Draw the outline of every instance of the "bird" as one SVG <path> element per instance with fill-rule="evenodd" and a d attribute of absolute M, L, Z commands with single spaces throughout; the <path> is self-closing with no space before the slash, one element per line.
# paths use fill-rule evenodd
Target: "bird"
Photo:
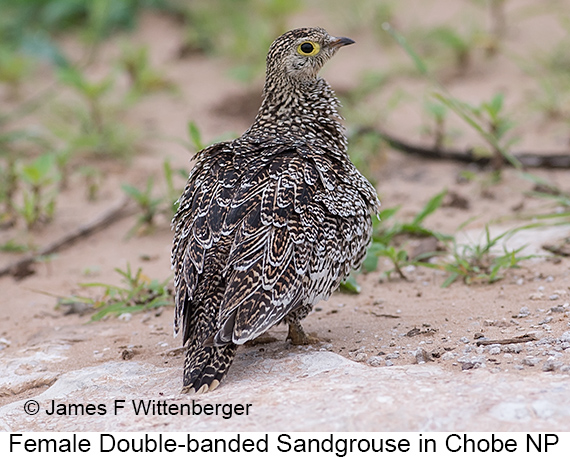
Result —
<path fill-rule="evenodd" d="M 258 337 L 278 323 L 288 324 L 288 338 L 294 344 L 310 344 L 315 340 L 303 330 L 301 322 L 319 301 L 328 299 L 352 270 L 361 266 L 371 240 L 373 215 L 378 214 L 380 203 L 375 189 L 351 162 L 347 153 L 347 139 L 339 111 L 340 103 L 329 84 L 319 74 L 320 69 L 340 48 L 355 43 L 351 38 L 330 36 L 322 27 L 293 29 L 276 38 L 269 48 L 261 105 L 252 125 L 239 138 L 214 144 L 198 152 L 172 222 L 174 234 L 171 256 L 175 301 L 174 335 L 182 330 L 185 355 L 182 393 L 199 394 L 216 389 L 231 366 L 238 346 Z"/>

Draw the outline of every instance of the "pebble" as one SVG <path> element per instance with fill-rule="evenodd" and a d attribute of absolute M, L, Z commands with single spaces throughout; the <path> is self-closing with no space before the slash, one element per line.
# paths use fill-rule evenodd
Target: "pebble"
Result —
<path fill-rule="evenodd" d="M 502 351 L 508 353 L 519 353 L 522 351 L 522 347 L 520 344 L 510 343 L 512 344 L 505 345 L 502 347 Z"/>
<path fill-rule="evenodd" d="M 531 367 L 536 365 L 540 362 L 540 358 L 534 357 L 527 357 L 523 359 L 521 363 L 524 365 L 531 366 Z"/>
<path fill-rule="evenodd" d="M 417 350 L 412 352 L 415 358 L 416 363 L 421 364 L 431 361 L 433 361 L 432 357 L 425 349 L 421 348 L 417 348 Z"/>
<path fill-rule="evenodd" d="M 9 346 L 10 346 L 11 342 L 5 338 L 1 337 L 3 338 L 0 338 L 0 350 L 4 349 Z"/>
<path fill-rule="evenodd" d="M 500 346 L 496 345 L 497 346 L 492 345 L 494 346 L 489 347 L 489 354 L 492 355 L 498 355 L 501 351 L 501 350 Z"/>
<path fill-rule="evenodd" d="M 383 358 L 379 356 L 373 356 L 369 358 L 366 363 L 371 366 L 376 367 L 382 366 L 382 365 L 384 362 Z"/>
<path fill-rule="evenodd" d="M 361 353 L 357 353 L 353 358 L 356 362 L 360 362 L 365 360 L 369 357 L 368 356 L 366 353 L 360 352 Z"/>
<path fill-rule="evenodd" d="M 517 317 L 521 318 L 522 317 L 526 317 L 530 315 L 530 311 L 528 307 L 524 306 L 526 307 L 521 307 L 520 309 Z"/>
<path fill-rule="evenodd" d="M 132 318 L 132 314 L 130 313 L 123 313 L 118 316 L 118 318 L 119 320 L 127 322 L 131 320 Z"/>
<path fill-rule="evenodd" d="M 554 361 L 555 360 L 547 360 L 544 364 L 542 368 L 542 371 L 546 372 L 550 372 L 555 371 L 562 366 L 562 363 Z"/>

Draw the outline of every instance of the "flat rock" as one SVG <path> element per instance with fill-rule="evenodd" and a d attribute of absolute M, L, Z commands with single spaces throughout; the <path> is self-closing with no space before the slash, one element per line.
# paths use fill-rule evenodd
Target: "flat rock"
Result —
<path fill-rule="evenodd" d="M 223 384 L 214 392 L 192 396 L 180 394 L 182 368 L 164 368 L 134 361 L 110 362 L 61 374 L 51 387 L 33 398 L 39 403 L 40 410 L 35 416 L 24 413 L 25 399 L 10 403 L 0 408 L 0 430 L 9 431 L 227 431 L 239 429 L 243 431 L 477 431 L 570 430 L 570 375 L 545 373 L 523 376 L 509 372 L 491 373 L 486 370 L 471 370 L 467 372 L 450 372 L 429 364 L 387 367 L 373 367 L 353 362 L 332 352 L 316 351 L 286 353 L 276 357 L 260 357 L 256 350 L 240 354 Z M 201 406 L 208 404 L 250 404 L 249 413 L 225 418 L 221 415 L 199 415 L 135 414 L 131 400 L 158 401 L 176 404 L 197 402 Z M 53 402 L 57 404 L 105 405 L 105 414 L 63 415 L 47 414 Z M 115 399 L 125 400 L 124 407 L 114 414 Z"/>

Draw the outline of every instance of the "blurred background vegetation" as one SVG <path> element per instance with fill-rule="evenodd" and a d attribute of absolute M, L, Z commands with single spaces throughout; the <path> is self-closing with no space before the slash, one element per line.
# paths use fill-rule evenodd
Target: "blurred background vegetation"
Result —
<path fill-rule="evenodd" d="M 529 123 L 547 122 L 566 147 L 570 138 L 570 3 L 565 0 L 457 0 L 448 10 L 437 7 L 439 14 L 424 21 L 411 14 L 415 3 L 393 0 L 115 0 L 1 0 L 0 5 L 0 232 L 0 250 L 10 252 L 32 251 L 38 242 L 32 235 L 54 221 L 62 193 L 69 189 L 72 176 L 79 177 L 85 202 L 97 200 L 106 177 L 108 160 L 127 165 L 145 144 L 146 126 L 123 122 L 144 98 L 157 93 L 176 94 L 178 89 L 165 70 L 153 66 L 149 47 L 132 38 L 145 15 L 168 16 L 179 30 L 178 59 L 206 58 L 223 59 L 230 70 L 225 77 L 246 87 L 261 87 L 266 51 L 274 38 L 299 23 L 332 24 L 346 36 L 368 37 L 366 52 L 375 47 L 367 68 L 352 73 L 352 83 L 338 88 L 347 122 L 352 160 L 375 183 L 382 167 L 387 143 L 378 127 L 390 124 L 395 110 L 407 105 L 417 126 L 411 130 L 421 143 L 436 150 L 466 145 L 481 155 L 494 158 L 494 170 L 465 170 L 460 179 L 480 181 L 482 188 L 501 181 L 501 167 L 512 160 L 513 147 L 524 142 Z M 408 222 L 394 220 L 399 207 L 385 209 L 384 222 L 376 227 L 375 241 L 365 268 L 376 269 L 378 257 L 386 257 L 402 277 L 406 265 L 423 263 L 424 258 L 413 258 L 406 249 L 405 237 L 424 236 L 436 238 L 454 256 L 456 264 L 439 266 L 456 277 L 498 279 L 500 269 L 518 264 L 516 251 L 488 259 L 484 248 L 469 265 L 460 263 L 473 251 L 457 248 L 453 234 L 440 234 L 423 226 L 423 220 L 443 204 L 444 193 L 439 192 Z M 151 233 L 159 214 L 169 220 L 188 171 L 175 168 L 165 156 L 159 174 L 137 183 L 121 183 L 119 191 L 137 205 L 139 217 L 129 236 Z M 498 56 L 525 76 L 529 90 L 516 96 L 496 89 L 475 100 L 466 93 L 465 99 L 452 96 L 447 88 L 464 79 L 484 77 L 497 63 Z M 557 41 L 520 48 L 510 34 L 524 28 L 526 20 L 543 16 L 563 32 Z M 535 195 L 553 202 L 550 214 L 559 222 L 568 223 L 569 191 L 537 176 L 521 173 L 521 178 L 537 186 Z M 118 34 L 123 37 L 116 60 L 98 66 L 100 49 Z M 188 118 L 187 138 L 176 139 L 193 151 L 204 146 L 199 127 Z M 487 248 L 496 244 L 500 238 L 487 237 Z M 69 52 L 70 42 L 82 52 Z M 422 89 L 409 91 L 406 86 Z"/>

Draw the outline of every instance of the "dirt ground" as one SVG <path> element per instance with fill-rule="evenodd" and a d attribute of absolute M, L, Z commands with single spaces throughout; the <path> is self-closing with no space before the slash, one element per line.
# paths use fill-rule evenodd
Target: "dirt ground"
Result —
<path fill-rule="evenodd" d="M 513 243 L 530 243 L 529 250 L 541 256 L 522 263 L 522 268 L 508 271 L 503 279 L 493 284 L 464 284 L 460 281 L 442 289 L 445 274 L 429 269 L 407 268 L 407 280 L 381 275 L 390 266 L 380 263 L 380 271 L 358 276 L 363 291 L 357 295 L 336 292 L 328 301 L 319 304 L 305 322 L 305 329 L 323 339 L 321 347 L 359 362 L 378 367 L 419 363 L 435 364 L 459 375 L 468 370 L 515 373 L 521 377 L 533 377 L 537 372 L 570 373 L 570 259 L 554 259 L 540 246 L 570 237 L 570 227 L 533 231 L 528 239 L 513 239 Z M 61 373 L 126 357 L 160 366 L 182 366 L 181 341 L 172 337 L 173 308 L 111 318 L 89 324 L 89 315 L 67 314 L 56 308 L 56 297 L 79 292 L 79 283 L 93 281 L 117 284 L 119 280 L 114 268 L 141 267 L 148 277 L 162 279 L 170 275 L 171 232 L 167 218 L 159 220 L 152 235 L 125 237 L 137 217 L 131 216 L 58 253 L 51 261 L 35 265 L 35 274 L 18 281 L 11 277 L 0 277 L 0 359 L 9 360 L 51 347 L 66 347 L 64 357 L 54 357 L 50 370 Z M 175 93 L 150 95 L 132 109 L 127 123 L 144 127 L 151 134 L 129 167 L 109 163 L 100 199 L 86 204 L 78 175 L 61 198 L 54 222 L 34 234 L 34 242 L 42 246 L 96 217 L 122 198 L 120 183 L 142 184 L 168 157 L 175 167 L 189 168 L 190 152 L 169 138 L 186 138 L 186 124 L 194 119 L 206 140 L 231 132 L 240 133 L 248 127 L 256 112 L 244 106 L 258 105 L 261 80 L 247 87 L 227 77 L 228 61 L 196 55 L 181 59 L 177 55 L 182 31 L 170 18 L 149 14 L 135 33 L 135 41 L 150 45 L 152 60 L 179 87 Z M 450 233 L 470 217 L 469 234 L 477 239 L 487 222 L 545 209 L 544 201 L 524 195 L 534 186 L 510 170 L 505 171 L 503 181 L 484 193 L 479 180 L 461 184 L 456 178 L 466 165 L 447 162 L 433 162 L 384 148 L 371 168 L 383 207 L 403 206 L 397 218 L 411 218 L 433 195 L 445 188 L 467 198 L 468 208 L 444 207 L 425 221 L 430 228 Z M 505 89 L 510 109 L 516 110 L 533 82 L 510 60 L 500 56 L 459 78 L 449 77 L 445 84 L 457 96 L 472 100 L 487 99 L 499 89 Z M 384 68 L 396 59 L 406 60 L 394 47 L 384 51 L 370 36 L 355 34 L 356 44 L 341 51 L 322 73 L 338 92 L 350 90 L 362 70 Z M 525 122 L 520 150 L 567 151 L 569 135 L 556 124 Z M 540 35 L 544 47 L 560 38 L 561 32 L 544 17 L 535 17 L 510 30 L 507 42 L 513 48 L 538 45 L 536 39 Z M 424 119 L 406 103 L 386 118 L 383 127 L 398 136 L 420 142 L 419 129 Z M 0 391 L 0 405 L 35 396 L 49 387 L 54 380 L 25 385 L 15 392 Z M 569 171 L 537 170 L 538 174 L 570 192 Z M 117 52 L 117 40 L 104 43 L 100 59 L 93 69 L 95 76 Z M 404 78 L 389 84 L 383 95 L 404 86 L 413 94 L 421 94 L 424 89 L 417 81 Z M 285 343 L 285 328 L 276 328 L 271 331 L 289 351 L 302 351 Z M 345 34 L 325 19 L 319 23 L 332 33 Z M 458 143 L 470 144 L 477 137 L 467 130 Z M 1 253 L 1 266 L 16 259 L 18 255 Z M 297 18 L 293 26 L 312 25 L 311 17 Z M 513 219 L 494 226 L 497 230 L 517 225 Z M 14 233 L 0 233 L 0 242 L 10 238 Z M 499 344 L 476 344 L 489 340 L 504 340 Z M 69 52 L 78 52 L 73 42 L 68 43 Z"/>

